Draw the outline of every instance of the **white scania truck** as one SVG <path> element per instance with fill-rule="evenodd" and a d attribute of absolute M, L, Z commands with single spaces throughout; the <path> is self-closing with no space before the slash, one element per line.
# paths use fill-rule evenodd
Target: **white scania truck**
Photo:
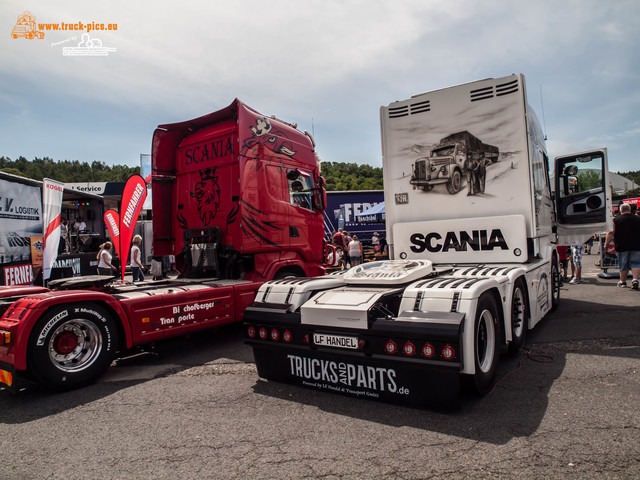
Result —
<path fill-rule="evenodd" d="M 555 159 L 554 189 L 550 183 L 549 165 L 543 132 L 527 100 L 523 75 L 514 75 L 503 78 L 488 79 L 423 94 L 380 108 L 387 231 L 392 261 L 364 263 L 340 275 L 266 282 L 245 314 L 246 342 L 253 347 L 259 377 L 349 395 L 411 405 L 453 406 L 459 397 L 460 385 L 467 391 L 482 395 L 491 390 L 501 352 L 519 350 L 528 332 L 559 302 L 558 244 L 582 244 L 592 233 L 610 229 L 611 220 L 606 148 Z M 435 148 L 442 137 L 465 130 L 481 141 L 497 147 L 500 161 L 484 163 L 484 192 L 466 190 L 465 185 L 475 181 L 472 157 L 463 170 L 462 189 L 451 195 L 446 188 L 421 189 L 411 185 L 414 162 Z"/>

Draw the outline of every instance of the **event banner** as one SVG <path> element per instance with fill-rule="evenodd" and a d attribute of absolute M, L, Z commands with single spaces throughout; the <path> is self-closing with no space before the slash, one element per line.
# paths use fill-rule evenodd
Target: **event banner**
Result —
<path fill-rule="evenodd" d="M 42 205 L 40 188 L 6 180 L 0 178 L 0 262 L 6 264 L 20 262 L 28 262 L 30 258 L 30 236 L 42 234 L 42 220 L 41 211 Z"/>
<path fill-rule="evenodd" d="M 60 240 L 61 230 L 61 213 L 63 196 L 64 184 L 50 179 L 45 178 L 43 181 L 42 205 L 43 203 L 43 242 L 44 246 L 42 263 L 43 273 L 43 281 L 46 282 L 50 277 L 52 266 L 56 259 Z"/>
<path fill-rule="evenodd" d="M 111 209 L 106 211 L 104 215 L 104 220 L 109 232 L 121 263 L 121 272 L 122 280 L 124 281 L 125 270 L 129 253 L 129 249 L 137 220 L 144 203 L 147 192 L 145 181 L 140 175 L 134 175 L 128 179 L 124 189 L 121 203 L 123 214 L 119 215 L 116 211 Z"/>
<path fill-rule="evenodd" d="M 146 183 L 140 175 L 134 175 L 128 179 L 123 192 L 121 208 L 122 212 L 120 219 L 120 247 L 121 273 L 122 279 L 124 282 L 125 269 L 129 253 L 129 249 L 137 220 L 144 203 L 147 193 Z"/>

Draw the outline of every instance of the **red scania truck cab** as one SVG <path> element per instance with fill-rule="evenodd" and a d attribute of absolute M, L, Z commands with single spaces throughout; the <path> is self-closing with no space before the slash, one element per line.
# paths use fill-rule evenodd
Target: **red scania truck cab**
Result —
<path fill-rule="evenodd" d="M 177 279 L 131 283 L 104 276 L 76 277 L 51 281 L 48 288 L 32 286 L 0 287 L 0 383 L 16 389 L 26 377 L 53 389 L 77 388 L 92 382 L 108 369 L 115 356 L 137 345 L 239 321 L 245 308 L 254 301 L 256 292 L 265 280 L 295 276 L 316 276 L 324 273 L 323 213 L 326 199 L 317 156 L 310 135 L 283 121 L 262 115 L 237 100 L 226 108 L 190 121 L 159 126 L 153 136 L 152 152 L 153 238 L 154 256 L 175 255 L 181 274 Z"/>

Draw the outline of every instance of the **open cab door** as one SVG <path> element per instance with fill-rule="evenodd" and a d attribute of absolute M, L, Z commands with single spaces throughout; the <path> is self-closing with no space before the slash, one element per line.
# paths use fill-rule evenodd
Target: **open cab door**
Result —
<path fill-rule="evenodd" d="M 555 158 L 554 186 L 558 229 L 557 227 L 558 245 L 575 245 L 582 244 L 593 234 L 612 230 L 611 193 L 608 173 L 607 150 L 603 149 L 579 153 Z"/>

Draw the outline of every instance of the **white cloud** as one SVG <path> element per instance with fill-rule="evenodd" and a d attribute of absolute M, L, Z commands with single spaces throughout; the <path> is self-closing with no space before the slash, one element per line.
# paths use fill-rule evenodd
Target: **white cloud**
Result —
<path fill-rule="evenodd" d="M 237 96 L 267 113 L 297 122 L 310 131 L 313 116 L 319 150 L 326 160 L 365 162 L 380 165 L 378 106 L 418 93 L 478 79 L 522 72 L 527 76 L 530 103 L 538 105 L 542 84 L 550 151 L 598 140 L 615 142 L 615 162 L 622 162 L 618 170 L 632 169 L 639 146 L 638 135 L 612 135 L 627 130 L 638 109 L 638 43 L 637 20 L 640 16 L 640 3 L 634 0 L 607 2 L 588 0 L 524 2 L 506 1 L 380 1 L 347 0 L 311 1 L 277 0 L 262 3 L 246 0 L 189 1 L 167 7 L 147 0 L 137 2 L 31 1 L 28 6 L 40 22 L 117 22 L 118 31 L 95 33 L 105 44 L 118 50 L 107 58 L 65 57 L 54 43 L 71 36 L 64 32 L 48 33 L 44 41 L 14 40 L 0 34 L 0 60 L 5 67 L 0 74 L 0 124 L 4 127 L 0 137 L 0 155 L 34 149 L 64 158 L 74 155 L 102 155 L 104 159 L 120 158 L 149 150 L 150 135 L 156 124 L 183 120 L 221 108 Z M 7 32 L 26 4 L 13 0 L 0 4 L 0 19 Z M 121 140 L 107 143 L 104 152 L 82 145 L 82 138 L 93 139 L 108 135 Z M 50 117 L 74 123 L 56 125 L 55 138 L 38 129 Z M 13 139 L 25 136 L 35 141 L 18 144 Z M 71 140 L 59 141 L 66 130 Z M 86 119 L 82 126 L 73 115 Z M 46 149 L 55 144 L 55 153 Z"/>

